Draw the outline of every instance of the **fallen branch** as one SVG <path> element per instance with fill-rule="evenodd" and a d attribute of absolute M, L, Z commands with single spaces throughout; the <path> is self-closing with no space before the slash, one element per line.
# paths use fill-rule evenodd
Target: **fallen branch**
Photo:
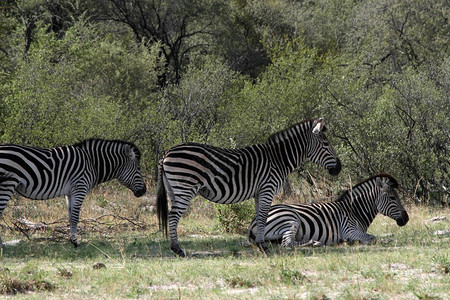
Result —
<path fill-rule="evenodd" d="M 146 224 L 142 222 L 128 218 L 123 216 L 111 214 L 105 214 L 96 218 L 92 218 L 80 221 L 82 223 L 88 223 L 89 221 L 94 222 L 98 224 L 105 225 L 110 225 L 112 224 L 106 222 L 102 222 L 98 221 L 100 220 L 107 217 L 111 217 L 115 219 L 123 220 L 128 222 L 135 226 L 142 228 L 142 229 L 145 228 Z M 119 225 L 120 226 L 122 224 L 118 224 L 115 226 Z"/>
<path fill-rule="evenodd" d="M 33 222 L 25 218 L 18 218 L 13 224 L 13 228 L 4 222 L 11 231 L 19 231 L 29 240 L 31 240 L 30 236 L 30 232 L 33 233 L 36 231 L 45 231 L 49 233 L 49 237 L 43 238 L 38 238 L 38 240 L 56 240 L 65 239 L 68 234 L 70 229 L 68 222 L 65 218 L 46 223 L 47 222 Z M 78 228 L 78 234 L 82 234 L 86 232 L 104 232 L 117 229 L 123 227 L 127 228 L 129 225 L 141 229 L 145 229 L 147 225 L 143 222 L 139 221 L 135 219 L 119 215 L 111 214 L 105 214 L 95 218 L 84 219 L 80 221 Z M 104 222 L 102 220 L 109 217 L 113 220 Z M 123 221 L 127 222 L 117 222 L 117 220 Z"/>

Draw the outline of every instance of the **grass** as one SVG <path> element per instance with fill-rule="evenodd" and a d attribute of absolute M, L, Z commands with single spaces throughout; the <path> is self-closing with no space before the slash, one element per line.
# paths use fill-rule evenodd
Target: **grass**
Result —
<path fill-rule="evenodd" d="M 63 199 L 39 202 L 16 198 L 11 201 L 0 224 L 3 241 L 20 240 L 17 244 L 7 246 L 0 255 L 0 291 L 4 296 L 16 294 L 15 298 L 48 299 L 97 298 L 118 299 L 128 298 L 175 299 L 393 299 L 449 299 L 449 248 L 450 236 L 434 235 L 438 231 L 449 231 L 450 208 L 436 209 L 418 206 L 407 206 L 411 221 L 404 227 L 399 227 L 389 218 L 378 215 L 368 232 L 378 237 L 377 243 L 372 245 L 344 245 L 314 248 L 284 249 L 273 245 L 273 254 L 268 257 L 249 246 L 243 234 L 223 234 L 216 220 L 212 204 L 197 198 L 188 216 L 182 219 L 179 230 L 181 246 L 188 251 L 188 259 L 177 258 L 170 252 L 168 243 L 158 231 L 155 216 L 150 207 L 152 199 L 135 198 L 129 193 L 121 189 L 99 188 L 83 203 L 80 236 L 81 246 L 75 250 L 67 239 L 66 207 Z M 16 228 L 18 217 L 24 217 L 33 222 L 46 222 L 48 228 L 34 231 Z M 429 221 L 432 217 L 446 216 L 447 220 Z"/>

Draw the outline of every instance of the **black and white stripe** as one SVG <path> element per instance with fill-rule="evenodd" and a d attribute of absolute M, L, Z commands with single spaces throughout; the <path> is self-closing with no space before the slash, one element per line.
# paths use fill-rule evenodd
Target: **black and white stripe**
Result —
<path fill-rule="evenodd" d="M 178 242 L 177 231 L 179 220 L 188 207 L 192 198 L 199 194 L 211 201 L 222 204 L 236 203 L 254 197 L 256 205 L 256 217 L 259 233 L 256 239 L 262 249 L 267 250 L 263 238 L 263 234 L 268 211 L 273 198 L 281 189 L 282 183 L 286 176 L 304 162 L 309 160 L 323 166 L 329 170 L 330 174 L 337 175 L 342 168 L 339 160 L 324 134 L 325 129 L 323 118 L 304 121 L 271 136 L 265 144 L 259 144 L 237 149 L 224 149 L 202 144 L 190 143 L 175 146 L 166 152 L 159 165 L 159 177 L 157 197 L 157 212 L 160 224 L 167 236 L 167 222 L 170 229 L 170 241 L 172 251 L 181 256 L 185 255 Z M 171 209 L 169 214 L 166 192 L 171 200 Z"/>
<path fill-rule="evenodd" d="M 372 242 L 376 238 L 366 232 L 368 228 L 379 212 L 397 221 L 398 226 L 404 226 L 410 218 L 402 205 L 396 190 L 398 183 L 392 176 L 385 174 L 380 174 L 356 185 L 350 190 L 343 193 L 337 201 L 326 203 L 296 204 L 279 204 L 271 207 L 268 216 L 264 237 L 266 241 L 275 241 L 285 246 L 291 246 L 315 243 L 326 245 L 341 243 L 345 241 L 350 242 L 358 241 L 364 243 Z M 257 233 L 257 223 L 254 218 L 249 227 L 249 240 L 254 240 Z"/>
<path fill-rule="evenodd" d="M 70 240 L 76 247 L 78 244 L 76 234 L 80 213 L 80 209 L 85 197 L 95 185 L 114 179 L 118 179 L 120 183 L 132 190 L 135 196 L 142 196 L 147 190 L 140 171 L 140 152 L 136 146 L 129 142 L 95 139 L 90 139 L 74 145 L 48 149 L 39 148 L 9 144 L 0 145 L 0 217 L 9 200 L 15 191 L 27 198 L 41 200 L 53 198 L 65 195 L 68 208 L 70 227 Z"/>

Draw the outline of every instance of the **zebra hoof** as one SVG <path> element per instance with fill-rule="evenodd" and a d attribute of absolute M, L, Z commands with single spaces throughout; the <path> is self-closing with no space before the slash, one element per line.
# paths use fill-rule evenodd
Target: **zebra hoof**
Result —
<path fill-rule="evenodd" d="M 74 248 L 76 248 L 80 245 L 77 240 L 71 240 L 72 245 L 73 243 Z"/>
<path fill-rule="evenodd" d="M 268 248 L 264 242 L 260 242 L 262 243 L 256 243 L 256 245 L 260 251 L 261 251 L 266 254 L 271 254 L 271 252 L 269 248 Z"/>
<path fill-rule="evenodd" d="M 171 251 L 175 253 L 177 256 L 182 257 L 186 257 L 186 254 L 184 250 L 183 250 L 179 247 L 171 247 Z"/>

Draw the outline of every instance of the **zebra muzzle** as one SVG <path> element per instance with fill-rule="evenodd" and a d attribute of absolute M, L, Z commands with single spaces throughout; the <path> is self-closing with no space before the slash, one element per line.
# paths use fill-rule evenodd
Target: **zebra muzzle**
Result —
<path fill-rule="evenodd" d="M 403 226 L 407 224 L 409 220 L 409 217 L 406 211 L 402 211 L 402 213 L 401 217 L 396 220 L 398 226 Z"/>
<path fill-rule="evenodd" d="M 329 174 L 335 176 L 339 174 L 342 168 L 341 164 L 339 159 L 337 159 L 335 164 L 330 165 L 330 167 L 328 169 Z"/>
<path fill-rule="evenodd" d="M 142 188 L 134 191 L 134 195 L 135 197 L 139 197 L 143 196 L 146 192 L 146 188 L 145 186 Z"/>

